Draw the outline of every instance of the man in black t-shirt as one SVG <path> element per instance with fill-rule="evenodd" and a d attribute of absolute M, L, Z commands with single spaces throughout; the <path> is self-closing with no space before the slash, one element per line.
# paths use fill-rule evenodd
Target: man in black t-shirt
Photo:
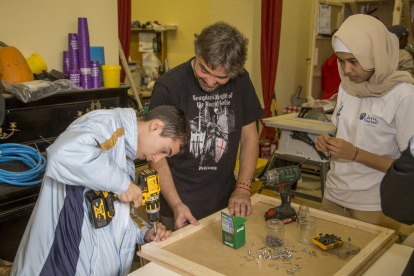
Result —
<path fill-rule="evenodd" d="M 251 213 L 250 190 L 249 180 L 253 177 L 258 156 L 258 135 L 256 123 L 264 114 L 248 73 L 244 68 L 247 55 L 248 40 L 236 29 L 223 22 L 219 22 L 205 28 L 195 39 L 195 57 L 164 74 L 155 84 L 152 95 L 150 109 L 163 105 L 173 105 L 183 110 L 190 120 L 192 134 L 190 150 L 182 155 L 169 158 L 155 163 L 149 162 L 150 166 L 159 172 L 161 191 L 161 222 L 170 230 L 180 229 L 189 223 L 198 226 L 198 220 L 222 209 L 228 207 L 231 214 L 243 217 Z M 236 182 L 234 171 L 240 142 L 240 171 Z"/>

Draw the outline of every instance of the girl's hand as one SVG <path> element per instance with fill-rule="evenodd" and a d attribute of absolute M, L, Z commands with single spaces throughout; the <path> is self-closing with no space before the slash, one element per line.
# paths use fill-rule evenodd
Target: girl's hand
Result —
<path fill-rule="evenodd" d="M 349 160 L 353 160 L 355 156 L 356 151 L 356 147 L 352 144 L 342 139 L 331 137 L 328 136 L 324 141 L 325 145 L 324 145 L 327 150 L 331 155 L 344 159 Z M 319 136 L 320 138 L 323 134 Z M 319 143 L 319 139 L 318 137 L 318 141 Z"/>
<path fill-rule="evenodd" d="M 330 136 L 328 134 L 324 133 L 319 136 L 318 137 L 318 141 L 317 139 L 316 144 L 315 146 L 318 151 L 326 152 L 328 151 L 326 147 L 326 142 L 325 142 Z"/>

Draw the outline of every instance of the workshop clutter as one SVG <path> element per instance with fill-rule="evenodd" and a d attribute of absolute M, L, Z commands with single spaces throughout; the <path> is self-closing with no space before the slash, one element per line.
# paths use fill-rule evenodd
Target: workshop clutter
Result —
<path fill-rule="evenodd" d="M 67 55 L 63 51 L 63 71 L 67 70 L 70 80 L 76 84 L 81 86 L 85 89 L 100 88 L 102 81 L 100 67 L 104 62 L 103 51 L 103 47 L 98 47 L 98 49 L 91 49 L 90 45 L 89 32 L 87 18 L 78 18 L 78 33 L 68 33 L 68 51 Z M 97 55 L 92 55 L 95 58 L 100 57 L 96 60 L 91 60 L 91 52 Z M 119 87 L 119 80 L 116 86 L 111 82 L 112 87 Z"/>
<path fill-rule="evenodd" d="M 48 68 L 45 62 L 41 56 L 38 54 L 37 53 L 33 54 L 28 58 L 26 60 L 33 74 L 40 74 L 44 71 L 43 70 L 47 71 L 48 69 Z"/>
<path fill-rule="evenodd" d="M 120 86 L 120 78 L 121 66 L 119 65 L 103 65 L 101 66 L 103 74 L 104 87 L 109 88 L 116 88 Z"/>
<path fill-rule="evenodd" d="M 275 249 L 284 245 L 285 227 L 283 221 L 276 219 L 269 219 L 271 220 L 267 220 L 265 228 L 266 230 L 266 235 L 265 242 L 266 246 L 272 249 Z"/>
<path fill-rule="evenodd" d="M 23 82 L 33 81 L 34 79 L 33 75 L 27 62 L 19 50 L 13 46 L 9 46 L 2 42 L 0 42 L 0 79 L 10 84 L 22 83 Z M 3 91 L 10 92 L 6 90 L 2 84 Z"/>
<path fill-rule="evenodd" d="M 297 223 L 297 241 L 303 244 L 312 244 L 312 237 L 316 235 L 316 229 L 317 225 L 316 220 L 314 217 L 310 217 L 306 218 L 298 218 Z"/>
<path fill-rule="evenodd" d="M 237 249 L 241 247 L 245 244 L 246 240 L 245 235 L 245 225 L 244 223 L 248 220 L 244 218 L 236 216 L 234 217 L 221 211 L 222 231 L 222 240 L 223 244 L 233 248 Z"/>
<path fill-rule="evenodd" d="M 267 139 L 263 139 L 265 140 L 260 140 L 259 145 L 259 158 L 265 159 L 269 159 L 270 157 L 277 148 L 278 146 L 278 142 L 280 142 L 276 139 L 269 140 Z"/>
<path fill-rule="evenodd" d="M 91 46 L 90 49 L 90 55 L 91 61 L 97 61 L 99 62 L 101 81 L 101 85 L 103 82 L 103 76 L 101 66 L 106 64 L 105 61 L 104 47 L 100 46 Z"/>
<path fill-rule="evenodd" d="M 99 65 L 99 61 L 91 61 L 91 77 L 92 87 L 99 88 L 101 87 L 101 70 Z M 119 83 L 118 81 L 118 86 L 116 87 L 119 87 Z"/>

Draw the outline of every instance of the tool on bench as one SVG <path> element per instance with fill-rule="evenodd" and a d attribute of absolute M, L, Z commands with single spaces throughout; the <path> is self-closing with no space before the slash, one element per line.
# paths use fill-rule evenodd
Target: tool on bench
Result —
<path fill-rule="evenodd" d="M 315 107 L 301 107 L 298 117 L 303 118 L 313 119 L 321 121 L 330 121 L 325 114 L 322 109 L 323 108 Z"/>
<path fill-rule="evenodd" d="M 321 234 L 321 233 L 317 236 L 312 237 L 312 242 L 316 245 L 330 253 L 337 255 L 341 258 L 345 258 L 351 255 L 360 253 L 360 247 L 357 246 L 350 243 L 350 237 L 348 242 L 346 242 L 340 237 L 330 233 Z"/>
<path fill-rule="evenodd" d="M 335 235 L 330 233 L 327 233 L 323 234 L 321 233 L 317 236 L 312 237 L 312 242 L 316 245 L 317 245 L 324 250 L 326 250 L 343 246 L 344 242 L 344 240 L 339 237 Z"/>
<path fill-rule="evenodd" d="M 322 152 L 317 150 L 315 146 L 315 142 L 311 139 L 307 133 L 303 132 L 296 131 L 292 131 L 292 133 L 290 136 L 294 139 L 302 141 L 309 145 L 313 147 L 322 160 L 329 160 L 329 158 Z"/>
<path fill-rule="evenodd" d="M 277 219 L 282 220 L 286 224 L 297 220 L 297 215 L 296 211 L 291 206 L 291 185 L 301 178 L 301 170 L 299 165 L 276 168 L 270 170 L 264 173 L 262 177 L 250 180 L 250 182 L 263 181 L 261 188 L 273 187 L 277 188 L 278 186 L 282 203 L 280 206 L 272 208 L 267 211 L 264 216 L 266 221 L 270 219 Z"/>
<path fill-rule="evenodd" d="M 114 201 L 119 200 L 118 196 L 112 192 L 98 191 L 91 190 L 85 193 L 85 200 L 88 210 L 89 219 L 94 228 L 98 229 L 109 225 L 115 215 Z M 137 186 L 142 190 L 142 205 L 146 205 L 146 211 L 148 216 L 148 220 L 154 225 L 154 232 L 156 235 L 156 224 L 159 220 L 160 201 L 159 196 L 160 193 L 159 178 L 156 170 L 150 169 L 144 169 L 138 176 L 138 182 Z"/>

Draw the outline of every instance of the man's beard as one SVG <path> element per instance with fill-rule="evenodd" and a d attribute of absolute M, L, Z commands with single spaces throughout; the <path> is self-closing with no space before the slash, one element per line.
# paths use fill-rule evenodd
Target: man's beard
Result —
<path fill-rule="evenodd" d="M 194 76 L 197 84 L 203 91 L 208 92 L 210 93 L 215 91 L 221 87 L 224 85 L 218 83 L 213 87 L 209 88 L 204 86 L 204 82 L 200 77 L 199 78 L 195 72 L 194 71 Z"/>

